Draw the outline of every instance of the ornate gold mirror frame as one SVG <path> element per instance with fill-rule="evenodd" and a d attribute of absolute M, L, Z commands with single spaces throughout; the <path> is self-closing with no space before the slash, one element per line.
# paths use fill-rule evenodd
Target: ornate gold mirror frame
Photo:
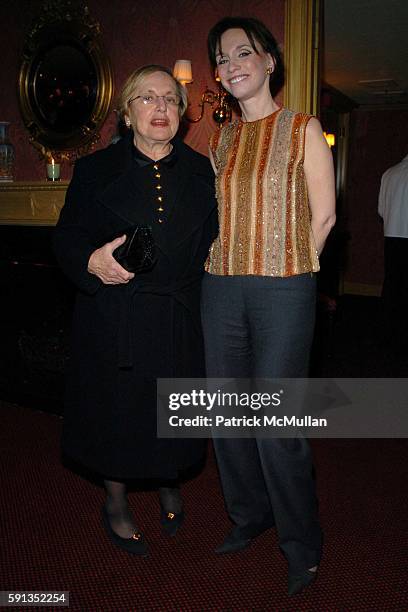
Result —
<path fill-rule="evenodd" d="M 26 37 L 23 52 L 23 59 L 19 75 L 19 102 L 24 123 L 30 135 L 30 142 L 44 158 L 52 156 L 57 160 L 63 158 L 75 158 L 89 151 L 99 138 L 99 131 L 109 111 L 113 93 L 113 81 L 110 63 L 102 47 L 99 23 L 91 18 L 87 7 L 79 0 L 49 0 L 44 3 L 40 16 L 33 24 L 31 30 Z"/>

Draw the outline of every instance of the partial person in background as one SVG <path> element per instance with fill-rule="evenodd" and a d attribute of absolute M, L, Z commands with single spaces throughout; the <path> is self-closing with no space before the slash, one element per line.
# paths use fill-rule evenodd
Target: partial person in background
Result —
<path fill-rule="evenodd" d="M 332 157 L 317 118 L 279 107 L 273 96 L 283 79 L 283 64 L 276 41 L 264 24 L 253 18 L 227 17 L 211 28 L 208 39 L 209 58 L 224 87 L 238 102 L 242 116 L 214 134 L 210 141 L 210 151 L 216 176 L 216 190 L 219 207 L 220 232 L 210 251 L 203 283 L 202 310 L 206 355 L 207 375 L 212 377 L 261 378 L 306 377 L 315 321 L 316 273 L 319 269 L 319 256 L 335 219 L 335 195 Z M 308 441 L 299 437 L 295 439 L 213 439 L 226 505 L 233 526 L 217 553 L 233 553 L 248 546 L 252 539 L 275 524 L 279 543 L 289 565 L 288 592 L 293 596 L 314 580 L 321 555 L 322 537 L 319 522 L 311 455 Z"/>
<path fill-rule="evenodd" d="M 407 367 L 408 337 L 408 195 L 408 154 L 400 162 L 386 171 L 382 176 L 379 196 L 378 211 L 383 220 L 384 230 L 384 279 L 382 295 L 384 306 L 384 319 L 385 342 L 392 350 L 392 367 L 396 375 L 408 375 Z"/>
<path fill-rule="evenodd" d="M 102 510 L 103 525 L 111 542 L 132 554 L 147 555 L 148 547 L 130 509 L 127 497 L 127 484 L 133 479 L 154 479 L 159 489 L 161 523 L 167 535 L 174 535 L 184 519 L 179 477 L 203 459 L 205 440 L 158 439 L 156 425 L 156 378 L 161 377 L 202 377 L 204 373 L 204 355 L 200 316 L 200 287 L 209 247 L 217 232 L 217 217 L 212 168 L 209 160 L 176 138 L 180 120 L 187 106 L 185 89 L 174 79 L 170 70 L 159 65 L 147 65 L 133 72 L 126 81 L 119 96 L 119 114 L 128 129 L 126 136 L 114 144 L 78 161 L 55 232 L 54 243 L 58 262 L 78 289 L 73 323 L 72 356 L 68 372 L 62 446 L 65 454 L 104 478 L 106 497 Z M 151 229 L 156 249 L 156 261 L 152 268 L 135 274 L 119 264 L 114 255 L 134 226 Z M 96 538 L 90 531 L 86 537 Z"/>

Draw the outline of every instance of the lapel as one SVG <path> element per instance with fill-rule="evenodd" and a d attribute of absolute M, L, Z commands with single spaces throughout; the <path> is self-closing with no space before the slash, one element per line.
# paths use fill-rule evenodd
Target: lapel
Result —
<path fill-rule="evenodd" d="M 144 220 L 138 214 L 138 208 L 137 203 L 140 199 L 142 195 L 135 179 L 132 154 L 132 133 L 130 132 L 119 141 L 107 149 L 105 158 L 98 165 L 99 174 L 96 195 L 96 200 L 129 225 L 143 224 Z"/>
<path fill-rule="evenodd" d="M 175 143 L 178 159 L 178 186 L 173 209 L 166 226 L 171 236 L 173 248 L 179 246 L 201 227 L 216 205 L 214 190 L 214 178 L 209 160 L 207 165 L 205 158 L 200 159 L 200 163 L 197 163 L 197 154 L 193 151 L 180 140 Z"/>
<path fill-rule="evenodd" d="M 157 246 L 169 259 L 173 258 L 174 248 L 181 244 L 191 236 L 205 221 L 216 205 L 211 167 L 203 157 L 197 163 L 198 155 L 177 137 L 172 141 L 177 153 L 177 186 L 175 196 L 172 197 L 172 207 L 167 223 L 152 227 Z M 144 207 L 139 204 L 143 195 L 137 180 L 137 172 L 135 172 L 132 151 L 132 134 L 129 133 L 119 141 L 105 150 L 105 155 L 100 157 L 98 164 L 96 198 L 99 203 L 123 221 L 124 226 L 145 225 L 149 223 L 144 214 Z"/>

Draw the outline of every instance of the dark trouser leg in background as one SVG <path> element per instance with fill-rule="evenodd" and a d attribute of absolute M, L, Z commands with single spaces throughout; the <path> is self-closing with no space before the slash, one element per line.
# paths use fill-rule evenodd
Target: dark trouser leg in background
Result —
<path fill-rule="evenodd" d="M 408 326 L 407 322 L 408 312 L 408 274 L 407 270 L 408 252 L 408 238 L 385 237 L 384 248 L 384 280 L 382 296 L 383 302 L 384 347 L 389 355 L 393 370 L 389 372 L 395 376 L 408 376 L 408 361 L 407 357 L 408 347 Z"/>
<path fill-rule="evenodd" d="M 255 377 L 262 378 L 305 377 L 313 334 L 315 307 L 315 278 L 307 274 L 288 278 L 206 276 L 203 283 L 202 312 L 206 350 L 207 377 Z M 232 520 L 250 536 L 251 530 L 261 519 L 271 517 L 272 511 L 275 518 L 280 546 L 288 561 L 290 571 L 296 573 L 318 564 L 321 552 L 321 532 L 319 527 L 311 458 L 308 442 L 303 439 L 215 439 L 214 443 L 227 509 Z"/>

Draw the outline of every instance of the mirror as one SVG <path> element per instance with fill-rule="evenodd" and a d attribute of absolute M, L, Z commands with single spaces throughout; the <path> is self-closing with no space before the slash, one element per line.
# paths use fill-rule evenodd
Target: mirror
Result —
<path fill-rule="evenodd" d="M 44 157 L 64 158 L 75 158 L 89 151 L 99 138 L 99 130 L 108 114 L 113 92 L 113 82 L 110 64 L 101 44 L 99 24 L 90 17 L 87 7 L 79 1 L 75 3 L 69 0 L 44 2 L 40 17 L 33 25 L 25 41 L 22 64 L 19 77 L 19 100 L 24 123 L 30 135 L 30 141 Z"/>

